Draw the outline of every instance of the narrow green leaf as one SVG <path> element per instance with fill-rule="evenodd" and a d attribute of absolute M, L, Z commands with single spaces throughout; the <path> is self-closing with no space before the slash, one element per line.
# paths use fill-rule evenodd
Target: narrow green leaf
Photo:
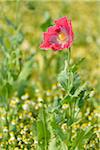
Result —
<path fill-rule="evenodd" d="M 78 88 L 77 89 L 74 94 L 73 97 L 78 97 L 78 96 L 86 87 L 87 83 L 85 83 Z"/>
<path fill-rule="evenodd" d="M 31 58 L 31 60 L 25 63 L 23 67 L 21 72 L 20 73 L 18 78 L 18 82 L 25 80 L 26 80 L 31 73 L 33 68 L 32 69 L 33 61 Z"/>
<path fill-rule="evenodd" d="M 50 141 L 48 148 L 48 150 L 58 150 L 56 142 L 56 138 L 52 138 Z"/>
<path fill-rule="evenodd" d="M 62 70 L 58 76 L 58 81 L 61 85 L 63 89 L 64 88 L 66 91 L 68 87 L 68 78 L 67 67 L 67 63 L 65 61 L 65 66 L 63 72 Z"/>

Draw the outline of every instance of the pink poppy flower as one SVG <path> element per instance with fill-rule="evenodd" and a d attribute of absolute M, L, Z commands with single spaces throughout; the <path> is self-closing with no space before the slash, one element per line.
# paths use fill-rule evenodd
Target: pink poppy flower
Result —
<path fill-rule="evenodd" d="M 42 44 L 41 43 L 40 48 L 47 50 L 47 49 L 51 49 L 55 51 L 62 50 L 66 48 L 70 48 L 73 42 L 73 40 L 74 34 L 73 34 L 71 21 L 68 20 L 67 17 L 62 17 L 64 18 L 61 18 L 55 21 L 55 25 L 50 27 L 49 27 L 47 32 L 44 32 L 44 40 Z"/>

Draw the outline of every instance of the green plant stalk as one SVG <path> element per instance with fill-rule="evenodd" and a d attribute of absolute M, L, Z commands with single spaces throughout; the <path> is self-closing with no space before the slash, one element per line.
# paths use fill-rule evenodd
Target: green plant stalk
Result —
<path fill-rule="evenodd" d="M 43 115 L 43 124 L 44 132 L 45 136 L 44 134 L 45 141 L 45 145 L 44 149 L 47 150 L 47 139 L 46 136 L 47 138 L 46 129 L 46 124 L 45 120 L 45 116 L 44 112 L 45 114 L 44 109 L 45 109 L 43 105 L 43 113 L 42 111 Z"/>
<path fill-rule="evenodd" d="M 19 21 L 19 17 L 20 17 L 18 12 L 19 12 L 20 0 L 16 0 L 16 26 L 18 26 L 20 19 Z"/>
<path fill-rule="evenodd" d="M 7 100 L 6 109 L 6 118 L 5 118 L 7 129 L 7 138 L 8 142 L 9 142 L 10 135 L 9 132 L 9 121 L 8 117 L 9 109 L 9 102 L 8 95 L 8 91 L 7 89 L 6 96 L 6 102 Z M 7 144 L 6 149 L 7 150 L 9 150 L 9 143 Z"/>
<path fill-rule="evenodd" d="M 71 52 L 71 48 L 69 48 L 68 51 L 68 56 L 67 60 L 68 68 L 68 95 L 70 95 L 70 62 Z M 69 143 L 71 144 L 72 131 L 72 127 L 70 123 L 69 128 Z M 72 105 L 73 104 L 69 103 L 69 116 L 70 118 L 69 119 L 73 118 L 72 117 Z M 71 147 L 71 146 L 70 144 L 68 149 L 72 148 Z"/>
<path fill-rule="evenodd" d="M 69 146 L 69 150 L 71 147 L 71 143 L 72 131 L 72 125 L 70 123 L 69 128 L 69 141 L 70 145 Z M 70 112 L 69 110 L 70 115 L 69 113 L 70 118 L 68 119 L 72 119 L 72 104 L 70 102 L 69 107 Z"/>
<path fill-rule="evenodd" d="M 7 132 L 8 133 L 7 136 L 7 140 L 9 141 L 10 136 L 9 131 L 9 121 L 8 116 L 9 108 L 9 104 L 7 104 L 6 115 L 6 120 Z M 8 150 L 9 148 L 9 143 L 8 143 L 6 149 Z"/>
<path fill-rule="evenodd" d="M 67 60 L 68 68 L 68 95 L 70 92 L 70 87 L 69 89 L 70 85 L 70 62 L 71 52 L 71 48 L 69 48 L 68 51 L 68 56 Z"/>

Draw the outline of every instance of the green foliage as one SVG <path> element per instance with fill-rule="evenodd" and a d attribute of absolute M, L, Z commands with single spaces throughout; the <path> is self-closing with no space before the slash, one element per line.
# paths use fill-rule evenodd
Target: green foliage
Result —
<path fill-rule="evenodd" d="M 68 74 L 67 69 L 67 65 L 66 63 L 63 71 L 62 70 L 58 77 L 58 83 L 59 81 L 61 85 L 67 92 L 68 88 Z"/>
<path fill-rule="evenodd" d="M 14 35 L 11 34 L 10 31 L 6 33 L 6 31 L 3 31 L 0 42 L 1 49 L 3 53 L 4 61 L 1 60 L 0 71 L 0 86 L 1 100 L 2 98 L 2 93 L 6 93 L 8 94 L 6 98 L 7 100 L 12 94 L 13 96 L 14 91 L 16 91 L 16 90 L 23 94 L 26 86 L 27 84 L 27 80 L 29 77 L 32 71 L 33 59 L 33 57 L 30 57 L 27 61 L 26 59 L 24 64 L 21 63 L 23 62 L 22 58 L 22 54 L 19 48 L 20 44 L 23 42 L 24 36 L 19 25 L 19 27 L 16 27 L 16 24 L 15 26 L 13 22 L 6 17 L 5 16 L 5 20 L 6 22 L 14 33 Z M 8 44 L 8 43 L 4 41 L 7 41 L 8 39 L 9 44 L 9 48 L 7 48 Z M 3 103 L 4 103 L 6 104 L 7 103 L 3 101 Z M 7 34 L 7 36 L 5 35 L 3 34 Z M 18 95 L 20 95 L 19 93 Z"/>
<path fill-rule="evenodd" d="M 56 138 L 52 138 L 50 141 L 49 145 L 48 150 L 52 150 L 53 149 L 58 150 L 56 143 Z"/>
<path fill-rule="evenodd" d="M 93 135 L 93 129 L 92 131 L 93 127 L 88 127 L 85 131 L 83 130 L 79 130 L 77 133 L 77 134 L 76 138 L 73 142 L 72 148 L 75 149 L 82 149 L 84 144 L 88 142 Z"/>
<path fill-rule="evenodd" d="M 40 27 L 41 27 L 42 31 L 46 31 L 48 27 L 52 26 L 53 24 L 52 25 L 52 20 L 48 13 L 45 13 L 45 22 L 42 23 Z"/>
<path fill-rule="evenodd" d="M 39 113 L 38 119 L 37 122 L 37 132 L 38 136 L 37 134 L 38 138 L 39 144 L 40 149 L 42 149 L 46 150 L 48 145 L 48 141 L 50 137 L 50 135 L 49 131 L 47 127 L 47 117 L 46 119 L 47 116 L 45 111 L 44 108 L 42 108 Z"/>

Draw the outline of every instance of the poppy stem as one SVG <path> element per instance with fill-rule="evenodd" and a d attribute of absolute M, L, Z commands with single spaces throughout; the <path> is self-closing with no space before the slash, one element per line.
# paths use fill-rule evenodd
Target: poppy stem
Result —
<path fill-rule="evenodd" d="M 67 63 L 68 65 L 68 95 L 70 95 L 70 83 L 71 85 L 70 77 L 71 79 L 70 74 L 70 64 L 71 52 L 71 48 L 69 48 L 68 51 Z M 69 128 L 69 140 L 70 144 L 68 148 L 70 149 L 71 147 L 71 143 L 72 131 L 72 127 L 70 123 Z M 69 113 L 70 119 L 72 116 L 72 105 L 73 104 L 69 103 Z"/>
<path fill-rule="evenodd" d="M 68 51 L 67 64 L 68 62 L 68 95 L 70 92 L 70 62 L 71 52 L 71 48 L 69 48 Z"/>
<path fill-rule="evenodd" d="M 69 48 L 68 51 L 68 69 L 70 66 L 70 62 L 71 52 L 71 48 Z"/>

